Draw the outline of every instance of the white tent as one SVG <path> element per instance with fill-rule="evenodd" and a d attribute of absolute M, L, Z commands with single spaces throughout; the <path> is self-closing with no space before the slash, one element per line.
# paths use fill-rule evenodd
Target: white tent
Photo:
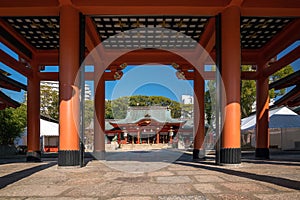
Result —
<path fill-rule="evenodd" d="M 300 116 L 296 113 L 286 107 L 282 107 L 269 111 L 269 128 L 300 128 Z M 256 123 L 256 114 L 254 114 L 250 116 L 242 119 L 241 124 L 241 130 L 250 130 L 255 129 Z"/>
<path fill-rule="evenodd" d="M 46 120 L 40 119 L 40 137 L 43 141 L 45 138 L 46 137 L 54 137 L 58 138 L 59 136 L 59 127 L 58 123 L 51 122 Z M 16 139 L 15 143 L 18 145 L 27 145 L 27 127 L 26 127 L 23 133 L 21 138 Z M 44 147 L 43 145 L 42 147 Z"/>
<path fill-rule="evenodd" d="M 58 149 L 59 135 L 59 124 L 41 119 L 40 120 L 40 134 L 42 151 L 54 151 L 50 149 L 52 148 L 53 150 L 53 148 Z"/>
<path fill-rule="evenodd" d="M 270 146 L 275 146 L 284 150 L 292 149 L 296 149 L 300 148 L 300 116 L 296 113 L 286 107 L 281 107 L 276 109 L 269 111 L 269 117 L 270 139 Z M 241 127 L 242 133 L 252 133 L 251 142 L 252 146 L 255 146 L 255 135 L 256 117 L 256 113 L 246 118 L 243 118 L 241 122 Z"/>
<path fill-rule="evenodd" d="M 40 137 L 45 136 L 59 136 L 59 127 L 58 123 L 56 123 L 48 121 L 41 119 L 40 120 Z"/>

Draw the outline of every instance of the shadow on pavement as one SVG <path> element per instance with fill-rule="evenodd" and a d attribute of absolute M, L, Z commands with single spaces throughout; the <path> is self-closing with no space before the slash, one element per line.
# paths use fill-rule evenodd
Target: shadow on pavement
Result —
<path fill-rule="evenodd" d="M 221 169 L 219 165 L 218 168 L 215 163 L 205 161 L 203 162 L 191 162 L 190 155 L 183 154 L 182 157 L 177 160 L 174 164 L 175 164 L 192 167 L 202 169 L 219 172 L 235 176 L 242 177 L 258 181 L 275 184 L 281 186 L 292 189 L 300 190 L 300 182 L 298 181 L 288 179 L 284 178 L 266 175 L 262 175 L 253 173 L 238 171 L 230 169 L 222 168 Z M 274 164 L 272 163 L 262 163 L 265 164 Z"/>
<path fill-rule="evenodd" d="M 9 174 L 4 176 L 0 177 L 0 189 L 1 189 L 13 183 L 29 176 L 33 174 L 48 168 L 53 166 L 57 164 L 57 162 L 52 162 L 50 163 L 33 167 L 32 168 L 26 169 Z"/>
<path fill-rule="evenodd" d="M 261 164 L 265 164 L 278 165 L 295 166 L 300 166 L 300 162 L 296 161 L 285 161 L 285 160 L 283 161 L 279 159 L 264 160 L 248 159 L 242 159 L 243 164 L 244 163 Z"/>
<path fill-rule="evenodd" d="M 261 164 L 283 165 L 290 166 L 300 166 L 300 151 L 286 151 L 274 150 L 270 150 L 270 159 L 264 160 L 256 159 L 255 156 L 255 152 L 242 152 L 242 162 L 246 163 Z"/>

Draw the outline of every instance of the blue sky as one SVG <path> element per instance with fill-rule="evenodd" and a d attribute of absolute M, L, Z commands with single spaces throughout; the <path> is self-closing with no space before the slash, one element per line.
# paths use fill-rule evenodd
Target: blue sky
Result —
<path fill-rule="evenodd" d="M 173 100 L 180 101 L 181 95 L 186 94 L 193 95 L 193 82 L 191 81 L 178 80 L 175 74 L 176 70 L 170 66 L 160 65 L 161 66 L 145 65 L 140 66 L 128 66 L 123 70 L 124 74 L 121 80 L 117 81 L 106 81 L 106 99 L 113 99 L 117 98 L 121 96 L 140 95 L 150 95 L 165 96 Z M 27 80 L 25 77 L 0 62 L 0 68 L 6 71 L 12 75 L 10 77 L 22 83 L 26 84 Z M 16 92 L 8 90 L 0 89 L 3 91 L 9 96 L 18 101 L 21 102 L 24 100 L 24 91 L 20 92 Z M 295 48 L 300 45 L 300 41 L 297 41 L 289 47 L 280 53 L 277 58 L 279 59 L 286 54 Z M 10 54 L 13 58 L 18 59 L 18 56 L 4 45 L 0 42 L 0 49 Z M 291 63 L 295 71 L 300 70 L 300 59 L 299 59 Z M 53 67 L 47 67 L 45 71 L 57 71 L 57 66 Z M 92 91 L 94 89 L 91 82 L 87 83 L 91 86 Z"/>
<path fill-rule="evenodd" d="M 14 70 L 8 67 L 1 62 L 0 63 L 0 69 L 1 69 L 11 74 L 10 78 L 17 80 L 17 81 L 27 85 L 27 78 Z M 3 92 L 15 100 L 22 102 L 24 99 L 24 91 L 18 92 L 13 91 L 4 89 L 1 89 Z M 18 60 L 18 55 L 16 54 L 8 48 L 2 43 L 0 41 L 0 49 L 4 51 L 10 55 L 12 57 L 17 60 Z"/>
<path fill-rule="evenodd" d="M 122 78 L 118 81 L 110 81 L 106 83 L 106 99 L 114 99 L 118 98 L 122 96 L 143 95 L 156 96 L 165 96 L 173 100 L 180 101 L 183 94 L 193 94 L 193 81 L 179 80 L 176 76 L 176 71 L 173 67 L 164 65 L 143 65 L 139 66 L 127 66 L 125 70 Z"/>

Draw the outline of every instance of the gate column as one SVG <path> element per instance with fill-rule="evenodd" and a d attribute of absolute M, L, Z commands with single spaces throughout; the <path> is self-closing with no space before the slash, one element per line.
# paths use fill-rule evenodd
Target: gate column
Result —
<path fill-rule="evenodd" d="M 27 79 L 27 83 L 28 87 L 27 92 L 27 142 L 28 148 L 27 157 L 27 161 L 40 161 L 41 156 L 40 143 L 40 81 L 38 77 L 38 68 L 37 64 L 34 62 L 32 63 L 33 71 L 33 75 Z"/>
<path fill-rule="evenodd" d="M 95 107 L 94 128 L 94 150 L 93 155 L 94 155 L 96 159 L 101 160 L 105 159 L 105 83 L 104 76 L 103 74 L 99 81 L 98 74 L 99 69 L 95 66 L 96 76 L 94 81 L 95 95 L 94 107 Z"/>
<path fill-rule="evenodd" d="M 194 140 L 193 159 L 197 159 L 204 158 L 205 154 L 205 150 L 203 145 L 205 136 L 205 123 L 204 117 L 205 119 L 204 110 L 204 80 L 200 73 L 196 70 L 195 69 L 194 88 L 195 97 L 194 106 L 194 134 L 195 132 Z"/>
<path fill-rule="evenodd" d="M 240 76 L 241 58 L 240 35 L 240 8 L 236 6 L 232 6 L 227 8 L 222 12 L 221 17 L 221 51 L 222 55 L 221 59 L 222 65 L 222 77 L 226 93 L 225 116 L 224 120 L 224 124 L 222 136 L 221 159 L 221 163 L 226 164 L 239 164 L 241 161 L 240 134 L 240 122 L 241 118 L 240 111 Z"/>
<path fill-rule="evenodd" d="M 63 5 L 60 9 L 60 39 L 59 62 L 60 66 L 59 77 L 60 109 L 59 122 L 60 126 L 59 128 L 60 134 L 59 139 L 59 143 L 58 166 L 75 166 L 80 165 L 79 160 L 80 153 L 79 148 L 79 132 L 80 128 L 79 117 L 79 99 L 80 93 L 78 85 L 75 85 L 76 76 L 79 70 L 79 55 L 80 51 L 79 46 L 80 42 L 79 37 L 80 28 L 79 23 L 79 13 L 76 9 L 69 5 Z"/>
<path fill-rule="evenodd" d="M 269 81 L 268 77 L 264 77 L 262 74 L 263 69 L 267 66 L 265 65 L 261 65 L 263 66 L 258 66 L 258 71 L 261 72 L 259 77 L 256 82 L 256 136 L 256 143 L 255 156 L 256 158 L 265 159 L 269 159 L 269 127 L 268 129 L 269 123 Z"/>

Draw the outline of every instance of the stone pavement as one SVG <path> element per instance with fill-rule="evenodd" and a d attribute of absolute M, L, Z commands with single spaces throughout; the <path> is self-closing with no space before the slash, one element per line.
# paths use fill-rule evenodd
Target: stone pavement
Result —
<path fill-rule="evenodd" d="M 183 154 L 176 162 L 163 165 L 163 168 L 154 171 L 140 172 L 136 170 L 132 173 L 109 167 L 108 161 L 89 161 L 85 168 L 58 168 L 56 158 L 44 158 L 42 163 L 29 163 L 23 162 L 25 158 L 7 159 L 0 159 L 0 199 L 23 200 L 44 200 L 48 199 L 67 200 L 80 199 L 89 200 L 100 199 L 125 200 L 129 199 L 146 200 L 171 200 L 218 199 L 261 199 L 265 200 L 290 199 L 300 199 L 300 151 L 296 152 L 272 152 L 270 160 L 266 161 L 253 159 L 253 152 L 243 154 L 243 163 L 239 166 L 219 166 L 215 165 L 212 156 L 208 156 L 207 160 L 203 162 L 192 162 L 191 155 Z M 153 163 L 149 160 L 145 161 L 137 160 L 123 160 L 122 164 L 125 168 L 133 162 L 136 169 L 146 166 L 152 166 Z M 157 163 L 155 166 L 159 165 L 161 161 L 152 161 Z"/>

